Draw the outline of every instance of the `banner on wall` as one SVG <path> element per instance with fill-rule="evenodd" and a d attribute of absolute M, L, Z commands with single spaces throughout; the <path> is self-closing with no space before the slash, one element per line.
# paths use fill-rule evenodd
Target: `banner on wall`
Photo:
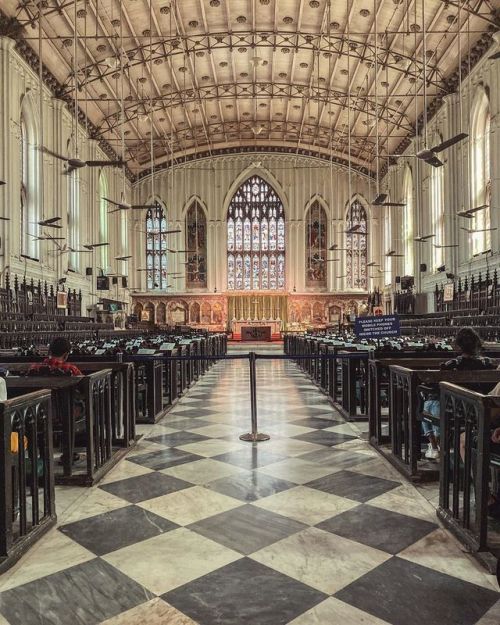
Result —
<path fill-rule="evenodd" d="M 59 291 L 58 293 L 57 291 L 56 305 L 57 309 L 66 309 L 67 307 L 68 297 L 68 293 L 63 291 Z"/>
<path fill-rule="evenodd" d="M 448 283 L 444 285 L 443 300 L 443 302 L 449 302 L 453 301 L 454 297 L 454 283 Z"/>
<path fill-rule="evenodd" d="M 378 339 L 388 337 L 400 336 L 400 323 L 399 316 L 395 315 L 377 315 L 379 316 L 361 317 L 357 317 L 355 321 L 355 333 L 358 338 L 368 339 L 373 338 Z"/>

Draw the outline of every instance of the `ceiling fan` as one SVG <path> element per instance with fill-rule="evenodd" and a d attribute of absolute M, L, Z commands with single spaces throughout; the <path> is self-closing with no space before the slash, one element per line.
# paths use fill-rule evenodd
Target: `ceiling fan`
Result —
<path fill-rule="evenodd" d="M 488 208 L 488 204 L 484 204 L 479 206 L 464 210 L 457 212 L 457 216 L 462 217 L 469 219 L 473 218 L 475 213 L 476 213 L 487 208 Z"/>
<path fill-rule="evenodd" d="M 104 167 L 108 166 L 113 167 L 123 167 L 126 163 L 122 159 L 116 160 L 83 160 L 77 157 L 73 158 L 63 156 L 43 146 L 38 149 L 44 153 L 52 156 L 67 163 L 67 168 L 64 173 L 69 175 L 73 171 L 87 166 L 90 167 Z"/>
<path fill-rule="evenodd" d="M 0 186 L 2 186 L 6 184 L 6 182 L 0 180 Z"/>
<path fill-rule="evenodd" d="M 84 244 L 83 247 L 90 251 L 98 247 L 109 246 L 109 242 L 99 242 L 101 243 L 89 244 Z"/>
<path fill-rule="evenodd" d="M 123 256 L 115 257 L 115 260 L 124 261 L 128 260 L 128 259 L 132 258 L 132 255 L 125 255 L 127 256 Z"/>
<path fill-rule="evenodd" d="M 445 164 L 435 155 L 462 141 L 468 137 L 467 133 L 462 132 L 430 148 L 425 148 L 419 151 L 415 154 L 399 154 L 391 155 L 395 158 L 408 157 L 415 157 L 434 167 L 440 167 Z"/>
<path fill-rule="evenodd" d="M 426 242 L 430 239 L 435 237 L 437 235 L 433 234 L 428 234 L 430 235 L 420 235 L 414 238 L 414 241 L 419 242 Z"/>
<path fill-rule="evenodd" d="M 400 207 L 405 207 L 407 203 L 387 202 L 386 203 L 386 198 L 389 196 L 385 193 L 381 193 L 376 196 L 376 197 L 371 204 L 373 206 L 377 206 Z"/>
<path fill-rule="evenodd" d="M 108 211 L 109 214 L 117 212 L 121 210 L 130 210 L 130 209 L 134 210 L 153 209 L 157 208 L 157 204 L 152 204 L 132 205 L 124 201 L 120 202 L 116 202 L 106 197 L 102 197 L 102 199 L 111 204 L 112 204 L 118 208 Z"/>
<path fill-rule="evenodd" d="M 448 244 L 444 245 L 434 244 L 434 246 L 436 249 L 453 248 L 459 247 L 459 245 L 457 244 Z"/>
<path fill-rule="evenodd" d="M 375 267 L 380 265 L 374 261 L 372 261 L 366 264 L 367 267 Z"/>
<path fill-rule="evenodd" d="M 395 257 L 404 257 L 404 255 L 403 254 L 399 254 L 394 250 L 390 250 L 392 251 L 387 252 L 385 256 L 388 257 L 394 258 Z"/>
<path fill-rule="evenodd" d="M 30 222 L 30 223 L 45 227 L 53 228 L 62 229 L 61 225 L 56 222 L 61 221 L 61 217 L 53 217 L 51 218 L 45 219 L 38 221 L 34 222 Z"/>

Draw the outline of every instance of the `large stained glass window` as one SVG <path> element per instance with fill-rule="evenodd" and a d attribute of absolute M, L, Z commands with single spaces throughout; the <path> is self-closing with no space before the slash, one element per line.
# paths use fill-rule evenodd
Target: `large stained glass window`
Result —
<path fill-rule="evenodd" d="M 283 290 L 285 286 L 285 217 L 283 205 L 278 195 L 270 185 L 258 176 L 254 175 L 244 182 L 233 197 L 229 206 L 227 222 L 227 267 L 228 277 L 227 282 L 228 290 Z"/>
<path fill-rule="evenodd" d="M 188 250 L 186 261 L 186 285 L 188 289 L 207 287 L 207 227 L 205 214 L 201 206 L 195 201 L 188 210 L 186 217 L 186 250 Z"/>
<path fill-rule="evenodd" d="M 367 216 L 366 211 L 360 201 L 356 199 L 351 204 L 347 212 L 346 219 L 346 260 L 347 288 L 367 290 Z"/>
<path fill-rule="evenodd" d="M 327 252 L 327 220 L 325 211 L 318 201 L 312 204 L 307 213 L 306 220 L 306 287 L 326 288 L 327 284 L 327 266 L 326 262 Z"/>
<path fill-rule="evenodd" d="M 147 290 L 164 290 L 167 286 L 167 224 L 164 210 L 158 203 L 155 209 L 148 209 L 146 216 L 146 260 Z"/>

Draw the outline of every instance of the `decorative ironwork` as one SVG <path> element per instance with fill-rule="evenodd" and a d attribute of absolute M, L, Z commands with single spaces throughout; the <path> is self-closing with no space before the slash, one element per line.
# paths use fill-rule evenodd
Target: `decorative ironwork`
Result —
<path fill-rule="evenodd" d="M 227 284 L 228 290 L 281 290 L 285 288 L 285 217 L 283 205 L 278 195 L 268 183 L 255 174 L 244 182 L 235 194 L 229 206 L 227 222 L 227 269 L 228 275 Z"/>

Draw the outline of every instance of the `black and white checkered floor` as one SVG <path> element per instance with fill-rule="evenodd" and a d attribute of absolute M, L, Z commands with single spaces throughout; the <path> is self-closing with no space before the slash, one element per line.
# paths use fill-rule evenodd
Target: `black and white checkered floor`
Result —
<path fill-rule="evenodd" d="M 237 437 L 249 429 L 249 401 L 247 363 L 240 361 L 217 364 L 158 425 L 140 427 L 143 438 L 136 449 L 94 489 L 57 489 L 59 526 L 42 540 L 22 561 L 0 579 L 0 625 L 195 625 L 499 625 L 500 607 L 497 581 L 482 570 L 437 523 L 433 507 L 360 439 L 293 364 L 262 360 L 258 365 L 260 428 L 271 435 L 271 441 L 252 446 Z"/>

